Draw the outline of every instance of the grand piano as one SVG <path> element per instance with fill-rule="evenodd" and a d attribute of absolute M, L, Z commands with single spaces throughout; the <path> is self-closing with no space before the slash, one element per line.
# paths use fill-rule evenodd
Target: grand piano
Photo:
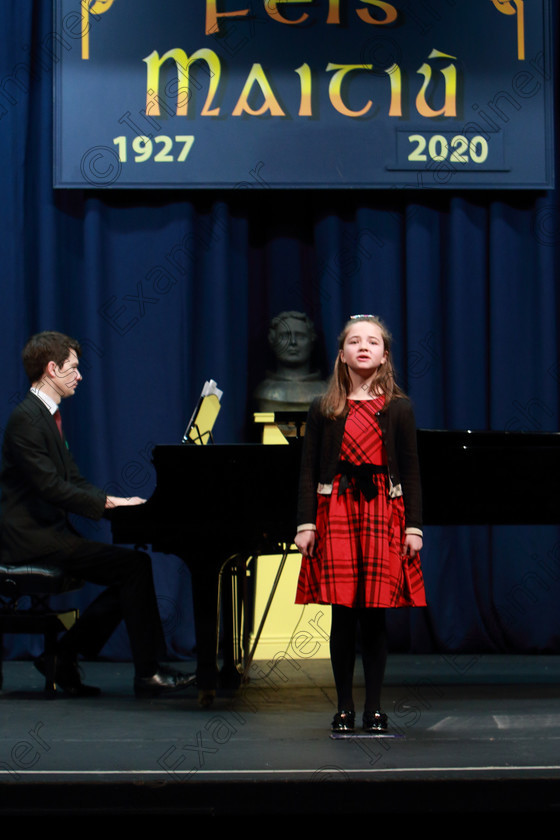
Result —
<path fill-rule="evenodd" d="M 197 643 L 197 681 L 200 693 L 210 698 L 220 678 L 225 685 L 239 683 L 240 669 L 226 628 L 222 672 L 218 676 L 217 653 L 221 576 L 232 563 L 243 566 L 250 557 L 288 552 L 295 533 L 295 513 L 301 446 L 299 436 L 280 446 L 259 444 L 155 446 L 152 457 L 157 483 L 154 493 L 143 506 L 117 508 L 110 515 L 114 542 L 152 547 L 154 551 L 176 555 L 186 563 L 192 575 L 195 628 Z M 418 430 L 418 444 L 422 482 L 425 525 L 534 524 L 560 524 L 560 433 L 492 432 Z"/>
<path fill-rule="evenodd" d="M 233 574 L 239 569 L 243 575 L 248 558 L 274 553 L 289 547 L 295 533 L 295 508 L 301 451 L 300 440 L 285 445 L 244 444 L 238 445 L 187 445 L 156 446 L 151 455 L 156 474 L 156 487 L 151 497 L 142 506 L 115 508 L 109 515 L 114 542 L 150 547 L 156 552 L 174 554 L 186 563 L 191 573 L 197 656 L 197 682 L 199 693 L 210 697 L 218 682 L 217 651 L 220 614 L 225 608 L 228 618 L 224 621 L 223 664 L 219 677 L 220 685 L 237 686 L 240 680 L 238 656 L 234 649 L 237 639 L 229 632 L 236 619 L 236 605 L 220 601 L 222 577 L 231 569 Z"/>

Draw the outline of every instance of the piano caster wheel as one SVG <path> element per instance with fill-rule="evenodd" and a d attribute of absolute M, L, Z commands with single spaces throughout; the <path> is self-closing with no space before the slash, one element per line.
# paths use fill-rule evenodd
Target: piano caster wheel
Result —
<path fill-rule="evenodd" d="M 202 709 L 210 708 L 213 704 L 216 692 L 212 689 L 208 689 L 199 691 L 198 696 L 198 704 Z"/>

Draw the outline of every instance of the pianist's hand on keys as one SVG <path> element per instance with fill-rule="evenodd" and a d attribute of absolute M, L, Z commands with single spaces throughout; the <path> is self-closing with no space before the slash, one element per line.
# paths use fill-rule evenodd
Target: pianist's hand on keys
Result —
<path fill-rule="evenodd" d="M 105 506 L 107 508 L 111 508 L 123 506 L 130 506 L 142 504 L 146 502 L 146 500 L 142 498 L 138 497 L 128 497 L 130 498 L 123 497 L 107 496 Z"/>

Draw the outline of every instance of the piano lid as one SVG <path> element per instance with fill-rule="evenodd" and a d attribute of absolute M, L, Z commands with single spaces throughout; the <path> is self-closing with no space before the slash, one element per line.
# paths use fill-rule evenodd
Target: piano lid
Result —
<path fill-rule="evenodd" d="M 560 524 L 560 433 L 541 432 L 452 431 L 419 429 L 417 433 L 423 494 L 424 524 Z"/>
<path fill-rule="evenodd" d="M 178 549 L 197 542 L 203 542 L 207 549 L 217 546 L 250 551 L 260 543 L 263 537 L 280 542 L 291 541 L 296 531 L 296 512 L 301 448 L 295 439 L 284 446 L 264 446 L 260 444 L 216 444 L 209 446 L 161 445 L 155 447 L 152 454 L 157 480 L 156 489 L 144 505 L 116 509 L 110 512 L 114 539 L 119 542 L 141 542 L 154 545 L 154 550 L 166 550 L 155 546 L 174 546 Z"/>
<path fill-rule="evenodd" d="M 116 509 L 111 515 L 114 539 L 119 542 L 146 542 L 164 545 L 166 550 L 184 546 L 207 529 L 213 541 L 223 541 L 239 549 L 256 545 L 263 533 L 277 540 L 291 540 L 294 535 L 302 438 L 296 438 L 281 446 L 264 446 L 260 444 L 217 444 L 210 446 L 156 446 L 152 454 L 157 477 L 156 489 L 146 505 Z M 560 524 L 560 433 L 548 433 L 448 431 L 419 429 L 417 434 L 421 476 L 425 525 L 479 525 Z"/>

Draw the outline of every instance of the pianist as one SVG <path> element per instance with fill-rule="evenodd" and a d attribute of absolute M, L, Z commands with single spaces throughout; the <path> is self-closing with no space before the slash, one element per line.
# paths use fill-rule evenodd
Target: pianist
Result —
<path fill-rule="evenodd" d="M 0 477 L 1 504 L 0 535 L 1 562 L 14 565 L 35 564 L 62 568 L 79 579 L 106 587 L 59 642 L 55 682 L 70 696 L 95 696 L 100 690 L 82 683 L 77 665 L 78 655 L 94 659 L 123 618 L 126 624 L 135 668 L 134 691 L 138 697 L 154 696 L 183 688 L 192 683 L 192 677 L 159 665 L 158 656 L 164 649 L 164 638 L 154 590 L 150 557 L 142 552 L 87 540 L 80 536 L 68 520 L 68 514 L 76 514 L 98 520 L 108 508 L 142 503 L 142 499 L 109 496 L 82 477 L 70 453 L 62 432 L 59 407 L 62 400 L 73 395 L 82 378 L 79 369 L 80 346 L 74 339 L 56 332 L 43 332 L 30 338 L 23 351 L 23 363 L 32 388 L 12 413 L 5 430 Z M 39 671 L 45 672 L 44 656 L 34 662 Z"/>

